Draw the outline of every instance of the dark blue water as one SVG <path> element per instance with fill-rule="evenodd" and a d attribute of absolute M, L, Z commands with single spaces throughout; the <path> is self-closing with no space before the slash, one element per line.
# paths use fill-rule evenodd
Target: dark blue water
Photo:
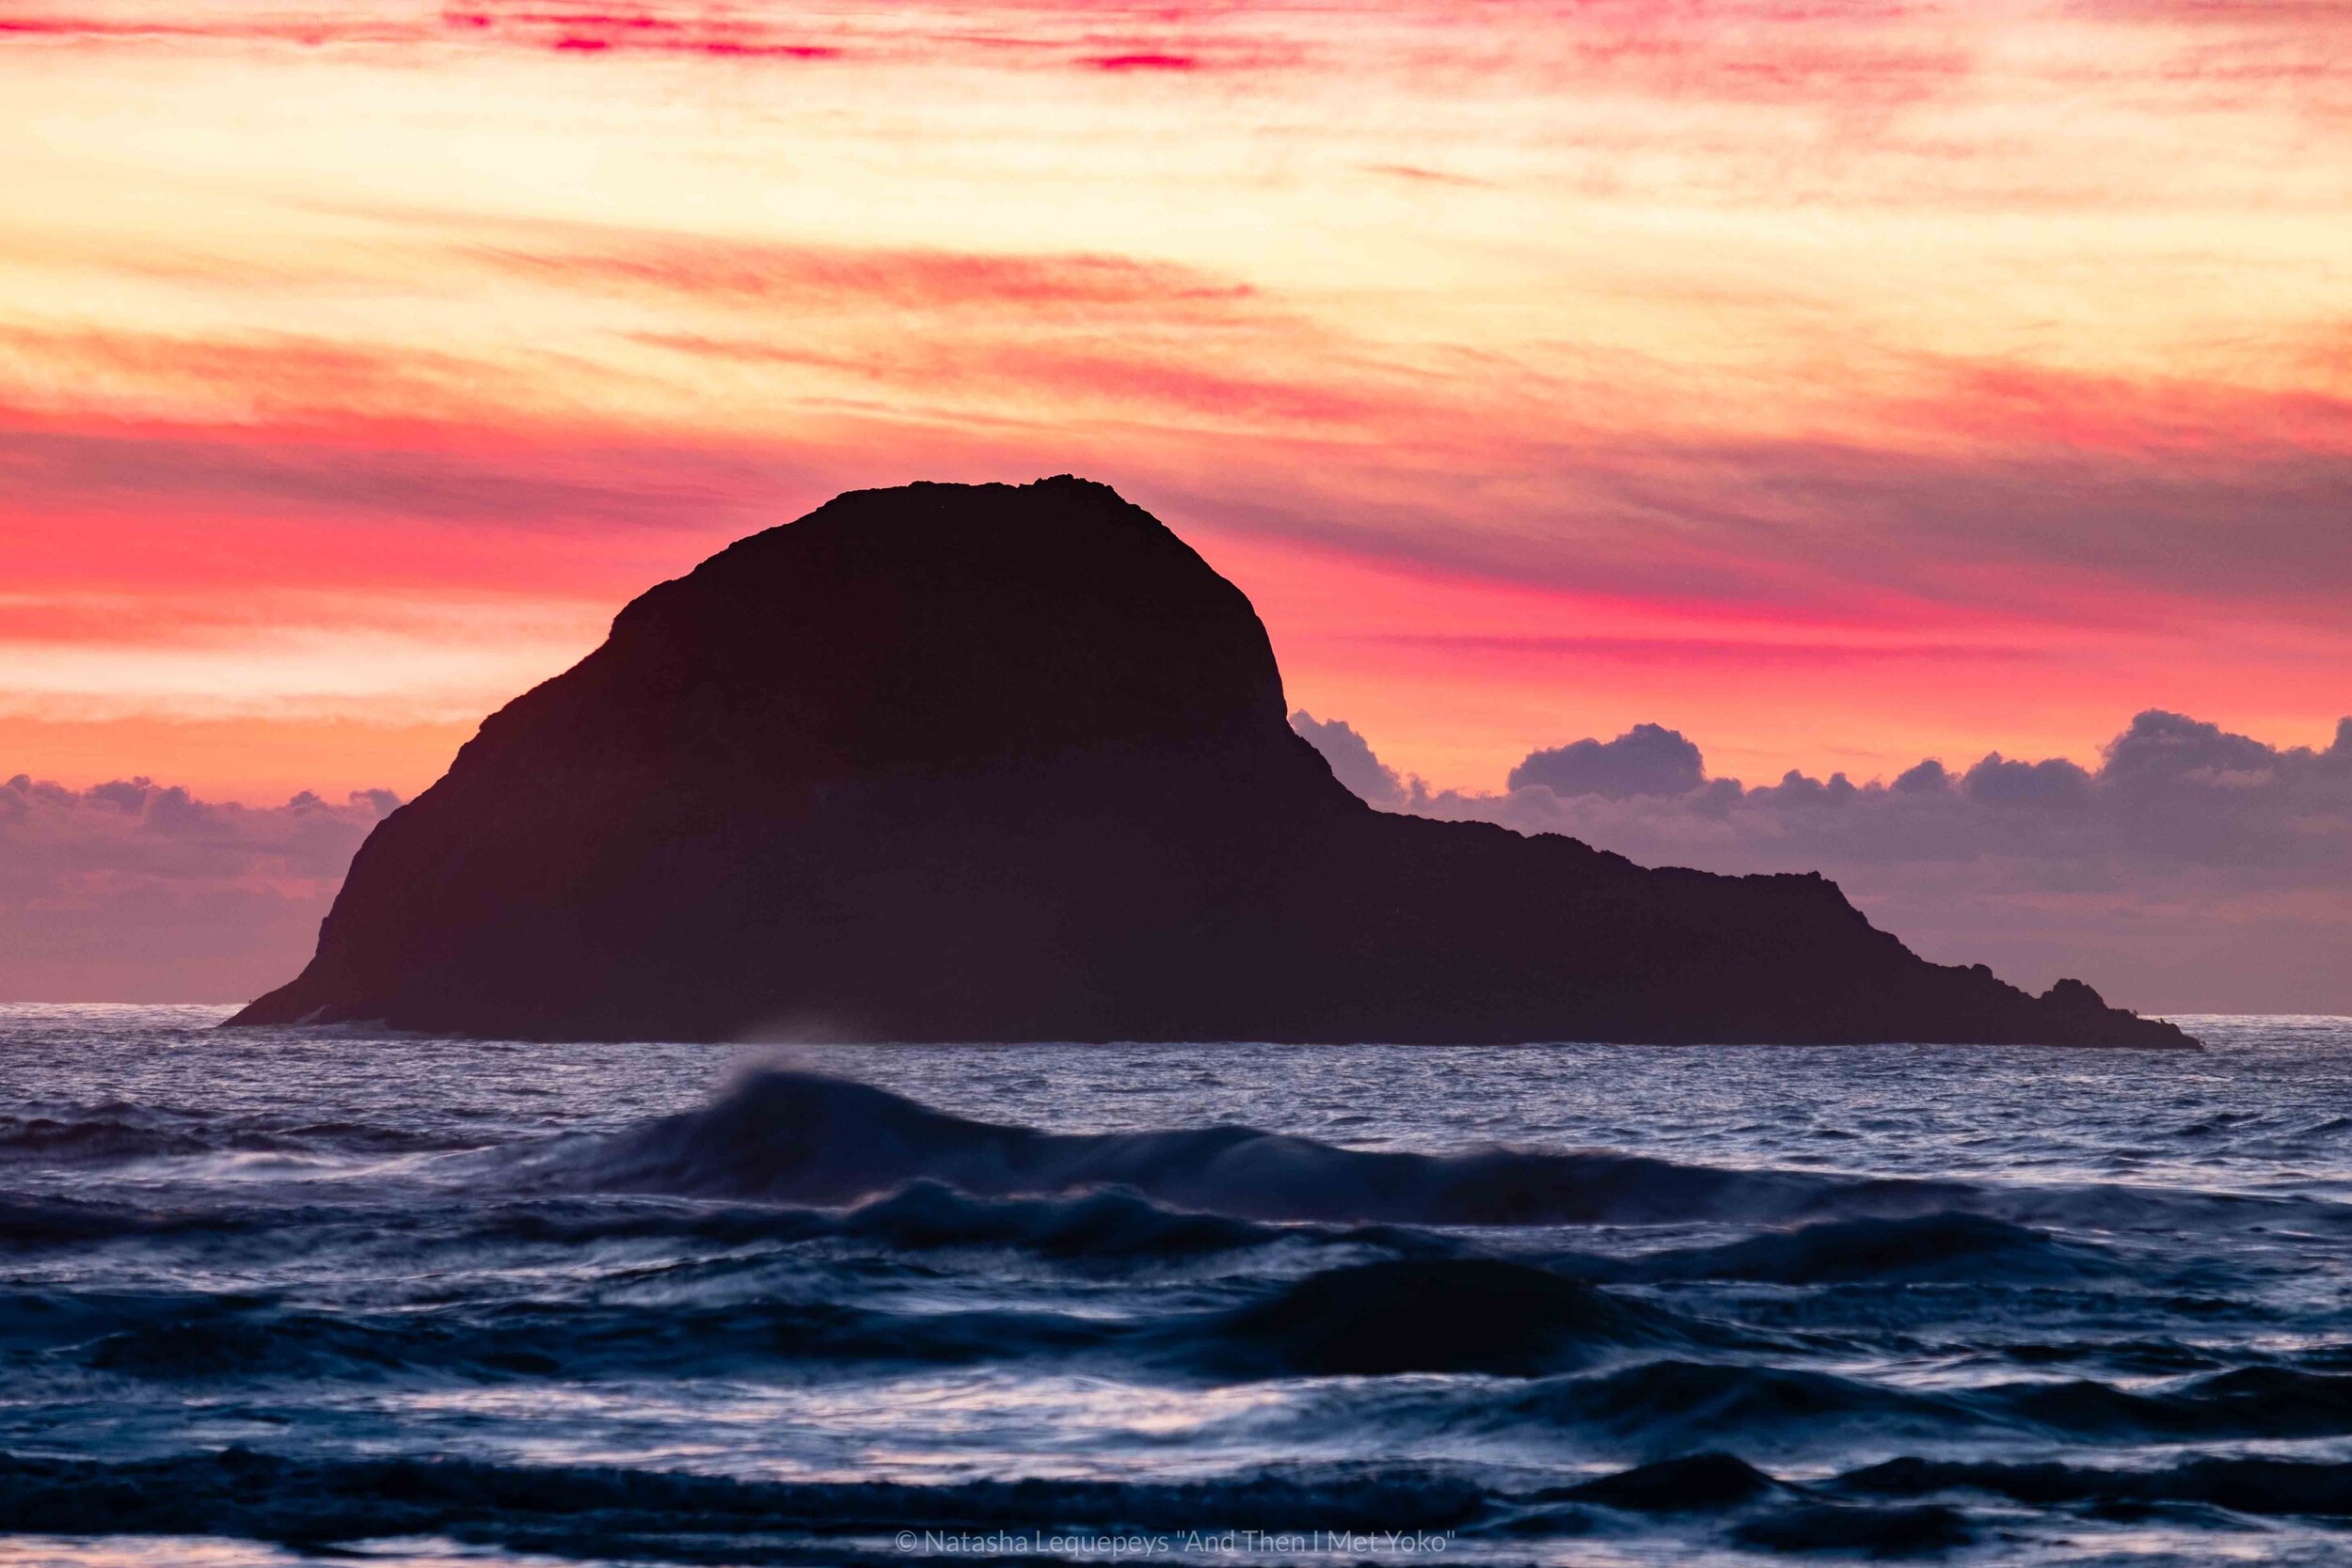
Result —
<path fill-rule="evenodd" d="M 0 1008 L 0 1562 L 281 1563 L 354 1551 L 370 1561 L 858 1562 L 990 1555 L 1070 1560 L 1687 1563 L 1872 1555 L 2011 1564 L 2352 1560 L 2352 1022 L 2205 1018 L 2200 1055 L 1950 1049 L 822 1048 L 792 1055 L 666 1045 L 551 1047 L 294 1033 L 215 1034 L 213 1009 Z"/>

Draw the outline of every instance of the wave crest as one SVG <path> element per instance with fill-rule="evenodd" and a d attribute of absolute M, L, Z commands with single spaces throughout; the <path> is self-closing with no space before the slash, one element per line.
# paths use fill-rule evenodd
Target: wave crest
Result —
<path fill-rule="evenodd" d="M 1729 1170 L 1604 1151 L 1556 1153 L 1494 1148 L 1447 1155 L 1360 1150 L 1237 1126 L 1119 1133 L 1062 1133 L 958 1117 L 867 1085 L 801 1071 L 767 1070 L 748 1077 L 709 1107 L 652 1120 L 574 1152 L 573 1177 L 594 1186 L 705 1197 L 845 1206 L 924 1181 L 984 1197 L 1052 1196 L 1117 1187 L 1187 1211 L 1270 1222 L 1459 1226 L 1683 1223 L 1706 1219 L 1780 1224 L 1835 1213 L 1913 1213 L 1951 1207 L 1975 1192 L 1960 1183 L 1849 1178 L 1774 1170 Z"/>

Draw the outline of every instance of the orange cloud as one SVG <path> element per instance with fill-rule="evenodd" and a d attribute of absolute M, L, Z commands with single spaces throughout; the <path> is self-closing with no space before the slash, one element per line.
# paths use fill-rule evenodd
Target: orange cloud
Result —
<path fill-rule="evenodd" d="M 15 16 L 0 62 L 18 196 L 0 229 L 0 705 L 71 748 L 60 705 L 100 701 L 127 724 L 183 708 L 215 675 L 255 705 L 205 721 L 429 719 L 495 692 L 648 582 L 851 484 L 1089 471 L 1171 517 L 1260 598 L 1300 694 L 1374 726 L 1407 767 L 1454 781 L 1496 779 L 1532 728 L 1680 721 L 1752 772 L 1946 744 L 2070 746 L 2118 707 L 2158 702 L 2271 733 L 2336 710 L 2351 656 L 2338 607 L 2351 582 L 2340 216 L 2351 142 L 2319 134 L 2347 101 L 2342 8 L 2138 3 L 1830 8 L 1766 0 L 1466 8 L 1424 1 L 1138 12 L 1047 4 L 718 8 L 697 4 L 262 7 L 218 0 L 82 0 Z M 184 778 L 167 754 L 103 766 Z M 281 785 L 320 777 L 282 751 Z"/>

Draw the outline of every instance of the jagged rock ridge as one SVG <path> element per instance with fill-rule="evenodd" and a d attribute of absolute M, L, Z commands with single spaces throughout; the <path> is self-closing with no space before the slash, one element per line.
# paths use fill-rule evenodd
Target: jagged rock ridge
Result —
<path fill-rule="evenodd" d="M 1374 812 L 1291 730 L 1271 644 L 1246 597 L 1159 522 L 1104 486 L 1064 476 L 1021 487 L 926 484 L 847 494 L 795 523 L 749 537 L 626 606 L 596 653 L 491 716 L 437 784 L 379 825 L 359 852 L 304 973 L 239 1013 L 232 1024 L 381 1021 L 398 1028 L 536 1038 L 1252 1039 L 1274 1041 L 1958 1041 L 2187 1045 L 2178 1029 L 2111 1009 L 2076 981 L 2036 999 L 1977 969 L 1930 965 L 1872 927 L 1819 876 L 1732 877 L 1642 867 L 1572 839 Z"/>

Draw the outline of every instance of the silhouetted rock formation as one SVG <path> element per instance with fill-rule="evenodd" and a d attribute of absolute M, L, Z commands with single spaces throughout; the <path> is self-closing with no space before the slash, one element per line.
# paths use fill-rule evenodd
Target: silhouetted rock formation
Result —
<path fill-rule="evenodd" d="M 358 854 L 305 973 L 239 1013 L 235 1024 L 380 1020 L 400 1028 L 544 1038 L 1252 1039 L 1274 1041 L 1982 1041 L 2154 1045 L 2191 1044 L 2173 1026 L 2108 1009 L 2075 981 L 2036 1000 L 1978 969 L 1931 966 L 1874 928 L 1825 879 L 1645 869 L 1571 839 L 1377 813 L 1349 794 L 1291 728 L 1268 638 L 1245 596 L 1158 522 L 1105 487 L 1065 476 L 1023 487 L 929 485 L 847 494 L 798 522 L 747 538 L 626 607 L 595 654 L 492 715 L 437 784 L 379 825 Z"/>

